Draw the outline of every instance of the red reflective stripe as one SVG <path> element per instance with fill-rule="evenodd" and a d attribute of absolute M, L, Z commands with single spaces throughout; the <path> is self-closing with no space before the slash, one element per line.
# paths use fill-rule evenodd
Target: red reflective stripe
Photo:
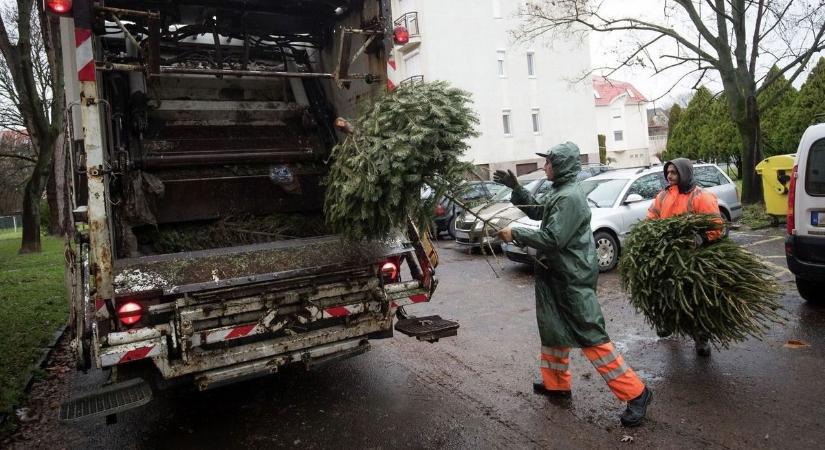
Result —
<path fill-rule="evenodd" d="M 96 311 L 101 309 L 105 307 L 105 301 L 101 298 L 96 298 L 95 301 L 95 309 Z"/>
<path fill-rule="evenodd" d="M 324 310 L 325 313 L 333 317 L 342 317 L 346 316 L 350 314 L 350 311 L 345 307 L 331 307 L 333 308 L 328 308 Z"/>
<path fill-rule="evenodd" d="M 83 28 L 75 28 L 76 48 L 76 62 L 78 70 L 78 77 L 79 81 L 95 81 L 95 66 L 92 43 L 92 30 Z"/>
<path fill-rule="evenodd" d="M 78 81 L 95 81 L 95 67 L 93 62 L 88 64 L 82 69 L 78 71 Z"/>
<path fill-rule="evenodd" d="M 414 303 L 427 302 L 428 298 L 426 294 L 415 294 L 417 295 L 410 296 L 409 299 Z"/>
<path fill-rule="evenodd" d="M 75 28 L 75 32 L 76 46 L 79 46 L 82 42 L 91 37 L 92 33 L 92 29 Z"/>
<path fill-rule="evenodd" d="M 134 350 L 129 351 L 122 356 L 118 362 L 119 363 L 123 363 L 131 361 L 145 358 L 154 348 L 154 346 L 150 346 L 146 347 L 142 347 Z"/>
<path fill-rule="evenodd" d="M 252 325 L 247 325 L 235 328 L 229 333 L 227 335 L 224 339 L 227 340 L 243 337 L 247 335 L 255 328 L 257 324 L 250 324 Z"/>

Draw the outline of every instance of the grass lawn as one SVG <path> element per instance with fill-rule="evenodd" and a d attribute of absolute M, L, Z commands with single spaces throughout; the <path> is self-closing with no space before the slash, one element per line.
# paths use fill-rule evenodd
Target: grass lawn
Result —
<path fill-rule="evenodd" d="M 47 236 L 42 238 L 42 254 L 17 255 L 22 234 L 0 230 L 0 411 L 9 412 L 21 395 L 32 364 L 36 361 L 42 346 L 46 345 L 54 332 L 68 320 L 68 306 L 64 283 L 64 249 L 62 240 Z"/>

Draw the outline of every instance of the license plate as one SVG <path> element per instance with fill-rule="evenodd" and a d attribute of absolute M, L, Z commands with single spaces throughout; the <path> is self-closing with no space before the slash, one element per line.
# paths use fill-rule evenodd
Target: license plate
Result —
<path fill-rule="evenodd" d="M 817 212 L 815 211 L 811 213 L 811 222 L 812 226 L 821 227 L 825 227 L 825 212 Z"/>

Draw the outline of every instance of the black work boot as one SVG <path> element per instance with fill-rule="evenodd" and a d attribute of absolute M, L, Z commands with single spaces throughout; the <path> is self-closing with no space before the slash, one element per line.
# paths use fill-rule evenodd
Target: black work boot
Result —
<path fill-rule="evenodd" d="M 540 376 L 534 380 L 533 384 L 533 388 L 534 392 L 553 398 L 567 399 L 571 398 L 572 395 L 570 390 L 555 390 L 547 389 L 544 385 L 543 380 L 541 376 Z"/>
<path fill-rule="evenodd" d="M 644 391 L 637 397 L 627 403 L 627 407 L 623 414 L 620 417 L 621 424 L 626 427 L 635 427 L 641 425 L 646 415 L 647 407 L 652 398 L 652 392 L 649 388 L 645 387 Z"/>
<path fill-rule="evenodd" d="M 711 356 L 711 347 L 708 338 L 705 336 L 701 336 L 694 338 L 695 344 L 695 349 L 698 356 L 707 357 Z"/>

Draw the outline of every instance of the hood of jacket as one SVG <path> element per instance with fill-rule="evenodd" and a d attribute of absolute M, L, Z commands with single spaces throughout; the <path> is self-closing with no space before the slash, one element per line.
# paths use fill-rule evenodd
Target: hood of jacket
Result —
<path fill-rule="evenodd" d="M 547 151 L 547 156 L 550 160 L 553 167 L 554 175 L 554 188 L 576 180 L 576 176 L 581 170 L 580 152 L 577 145 L 569 141 L 552 147 Z"/>
<path fill-rule="evenodd" d="M 664 166 L 664 175 L 667 180 L 667 173 L 669 165 L 673 165 L 676 169 L 679 175 L 679 181 L 678 188 L 680 193 L 689 193 L 696 185 L 693 174 L 693 166 L 689 159 L 685 158 L 678 158 L 668 162 Z"/>

